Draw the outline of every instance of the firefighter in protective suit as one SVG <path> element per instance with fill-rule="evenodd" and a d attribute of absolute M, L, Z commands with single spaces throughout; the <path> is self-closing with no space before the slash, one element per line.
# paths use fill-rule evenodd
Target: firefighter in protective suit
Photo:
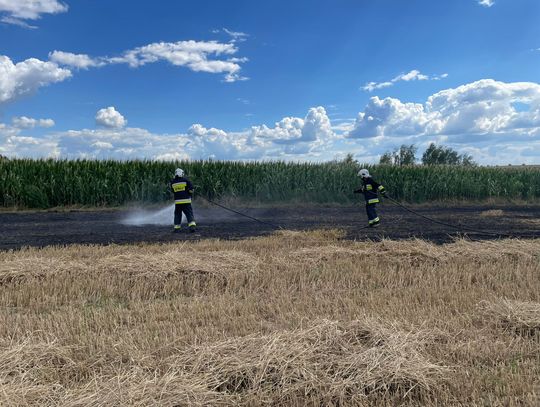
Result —
<path fill-rule="evenodd" d="M 190 232 L 195 232 L 196 228 L 196 223 L 194 219 L 193 210 L 191 205 L 194 188 L 190 180 L 186 178 L 183 170 L 178 167 L 175 171 L 175 177 L 170 182 L 170 187 L 174 195 L 175 204 L 174 223 L 174 232 L 180 232 L 181 229 L 182 213 L 186 216 Z"/>
<path fill-rule="evenodd" d="M 368 218 L 368 227 L 376 227 L 380 224 L 380 219 L 377 214 L 376 206 L 379 202 L 379 193 L 384 197 L 386 193 L 384 186 L 376 182 L 370 175 L 368 169 L 361 169 L 358 174 L 361 179 L 363 184 L 362 187 L 354 191 L 354 193 L 363 193 L 366 201 L 366 210 Z"/>

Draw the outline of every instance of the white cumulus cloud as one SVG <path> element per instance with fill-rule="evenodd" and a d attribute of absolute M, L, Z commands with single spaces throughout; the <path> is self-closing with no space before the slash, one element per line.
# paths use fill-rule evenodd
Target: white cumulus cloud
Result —
<path fill-rule="evenodd" d="M 173 43 L 155 43 L 124 52 L 121 57 L 93 57 L 86 54 L 78 54 L 56 50 L 49 53 L 49 61 L 44 61 L 34 58 L 15 63 L 7 56 L 0 54 L 0 104 L 13 101 L 23 96 L 31 95 L 39 88 L 54 83 L 61 82 L 72 76 L 71 68 L 86 69 L 104 66 L 104 65 L 125 63 L 134 68 L 161 61 L 166 61 L 175 66 L 185 67 L 195 72 L 204 72 L 216 74 L 224 74 L 224 82 L 234 82 L 249 79 L 241 75 L 241 64 L 248 60 L 232 56 L 238 52 L 238 48 L 232 43 L 221 43 L 213 41 L 204 42 L 198 41 L 180 41 Z"/>
<path fill-rule="evenodd" d="M 310 109 L 304 118 L 292 117 L 286 117 L 275 123 L 272 128 L 265 125 L 253 126 L 247 130 L 239 132 L 227 132 L 223 130 L 212 128 L 208 129 L 199 124 L 195 124 L 189 129 L 188 134 L 192 138 L 194 150 L 199 158 L 209 157 L 229 159 L 251 159 L 284 158 L 306 154 L 315 156 L 323 153 L 324 149 L 336 136 L 331 127 L 330 121 L 324 108 L 320 106 Z"/>
<path fill-rule="evenodd" d="M 229 157 L 229 159 L 256 158 L 253 154 L 257 149 L 256 147 L 248 144 L 248 135 L 244 132 L 227 132 L 223 130 L 215 128 L 207 128 L 200 124 L 194 124 L 189 129 L 187 133 L 187 145 L 183 152 L 188 153 L 190 157 L 199 158 L 210 158 Z"/>
<path fill-rule="evenodd" d="M 432 141 L 449 145 L 461 151 L 471 154 L 480 162 L 489 164 L 524 163 L 537 163 L 540 159 L 540 84 L 529 82 L 506 83 L 489 79 L 485 79 L 457 87 L 440 91 L 431 96 L 423 103 L 407 103 L 394 98 L 371 98 L 363 112 L 359 113 L 353 128 L 348 134 L 349 139 L 356 139 L 378 151 L 390 149 L 403 143 L 415 143 L 422 148 Z"/>
<path fill-rule="evenodd" d="M 490 7 L 494 5 L 495 4 L 494 0 L 477 0 L 479 4 L 485 7 Z"/>
<path fill-rule="evenodd" d="M 28 24 L 25 20 L 37 20 L 44 14 L 53 14 L 65 12 L 68 10 L 68 6 L 65 4 L 56 0 L 0 0 L 0 20 L 5 23 L 9 24 L 13 24 L 29 28 L 36 28 Z"/>
<path fill-rule="evenodd" d="M 95 118 L 97 126 L 98 125 L 110 128 L 121 128 L 126 126 L 127 122 L 123 115 L 116 110 L 113 106 L 101 109 L 97 112 Z"/>
<path fill-rule="evenodd" d="M 54 50 L 56 51 L 49 53 L 49 60 L 60 65 L 67 66 L 80 69 L 87 69 L 93 67 L 99 67 L 104 65 L 107 63 L 97 58 L 93 58 L 85 54 L 76 54 L 68 52 Z"/>
<path fill-rule="evenodd" d="M 362 88 L 365 91 L 371 92 L 378 89 L 386 88 L 392 86 L 398 82 L 403 81 L 407 82 L 411 81 L 438 80 L 448 77 L 447 73 L 440 75 L 429 76 L 421 73 L 419 70 L 412 70 L 407 73 L 401 74 L 388 81 L 382 82 L 370 82 L 365 84 Z"/>
<path fill-rule="evenodd" d="M 103 141 L 96 141 L 90 145 L 95 148 L 97 149 L 95 150 L 110 150 L 114 148 L 113 144 L 109 142 Z"/>
<path fill-rule="evenodd" d="M 476 161 L 483 164 L 538 164 L 540 160 L 540 84 L 529 82 L 506 83 L 489 79 L 485 79 L 457 87 L 442 90 L 430 96 L 422 103 L 413 103 L 393 98 L 372 97 L 353 123 L 348 120 L 333 126 L 324 107 L 311 107 L 303 117 L 287 116 L 271 125 L 262 124 L 241 130 L 231 131 L 195 123 L 187 131 L 173 134 L 158 134 L 145 129 L 127 127 L 125 118 L 112 107 L 103 110 L 103 122 L 95 129 L 88 129 L 53 132 L 38 137 L 29 133 L 34 119 L 15 120 L 12 125 L 0 124 L 0 154 L 18 156 L 42 157 L 136 159 L 142 158 L 163 160 L 182 159 L 261 160 L 276 159 L 294 161 L 326 161 L 352 153 L 362 162 L 376 162 L 381 154 L 402 144 L 417 144 L 420 153 L 432 142 L 449 146 L 461 153 L 472 154 Z"/>
<path fill-rule="evenodd" d="M 371 98 L 364 111 L 359 114 L 354 127 L 348 135 L 354 138 L 369 138 L 381 136 L 395 136 L 444 135 L 449 136 L 456 135 L 495 134 L 518 130 L 526 132 L 540 128 L 540 84 L 528 82 L 507 83 L 486 79 L 457 87 L 441 91 L 429 97 L 424 104 L 402 102 L 398 99 L 390 98 L 380 99 L 376 97 Z M 522 104 L 526 108 L 516 109 L 516 103 Z"/>
<path fill-rule="evenodd" d="M 54 126 L 55 124 L 54 120 L 50 119 L 37 119 L 31 118 L 24 116 L 19 117 L 15 117 L 12 119 L 12 123 L 15 128 L 24 129 L 39 127 L 45 128 L 49 128 Z"/>
<path fill-rule="evenodd" d="M 75 158 L 118 159 L 162 159 L 168 155 L 172 157 L 178 153 L 180 157 L 186 159 L 190 158 L 186 151 L 186 146 L 189 141 L 184 134 L 155 134 L 145 129 L 135 128 L 102 128 L 100 129 L 93 129 L 73 130 L 54 134 L 49 137 L 56 141 L 56 148 L 62 157 Z"/>
<path fill-rule="evenodd" d="M 325 109 L 319 106 L 310 109 L 304 118 L 286 117 L 271 126 L 262 125 L 239 131 L 228 131 L 199 124 L 193 124 L 186 133 L 170 134 L 155 134 L 145 129 L 125 127 L 126 120 L 112 107 L 100 110 L 98 124 L 103 127 L 51 133 L 42 137 L 23 136 L 27 139 L 22 139 L 21 128 L 1 124 L 0 133 L 5 136 L 0 143 L 0 154 L 22 156 L 26 154 L 32 157 L 55 156 L 70 158 L 111 158 L 116 159 L 143 158 L 164 160 L 171 159 L 205 159 L 210 158 L 232 160 L 285 159 L 285 160 L 310 158 L 328 159 L 328 149 L 337 137 L 333 132 Z M 45 147 L 41 150 L 36 147 L 40 140 Z M 31 119 L 24 121 L 30 123 Z"/>
<path fill-rule="evenodd" d="M 234 82 L 248 79 L 240 74 L 241 64 L 247 62 L 247 58 L 233 56 L 240 51 L 233 42 L 223 43 L 212 41 L 200 41 L 188 40 L 186 41 L 153 43 L 124 52 L 119 56 L 109 57 L 105 56 L 93 57 L 86 54 L 77 54 L 69 52 L 55 50 L 49 54 L 49 59 L 59 65 L 81 69 L 85 69 L 113 64 L 126 64 L 133 68 L 137 68 L 149 64 L 165 61 L 175 66 L 184 67 L 195 72 L 204 72 L 216 74 L 224 74 L 224 82 Z"/>
<path fill-rule="evenodd" d="M 223 28 L 223 31 L 231 37 L 233 42 L 241 42 L 246 41 L 247 37 L 249 37 L 249 35 L 245 33 L 241 32 L 237 32 L 230 30 L 226 28 Z"/>
<path fill-rule="evenodd" d="M 193 71 L 197 72 L 220 73 L 225 74 L 225 81 L 230 82 L 248 79 L 240 75 L 241 66 L 239 64 L 247 60 L 243 58 L 235 58 L 231 56 L 238 52 L 238 48 L 232 43 L 221 43 L 214 41 L 190 41 L 166 42 L 153 43 L 124 52 L 122 56 L 109 58 L 106 60 L 110 63 L 125 63 L 132 67 L 139 67 L 150 63 L 154 63 L 160 61 L 167 61 L 173 65 L 185 67 Z"/>
<path fill-rule="evenodd" d="M 33 137 L 24 134 L 21 128 L 0 123 L 0 155 L 24 158 L 28 157 L 55 158 L 59 157 L 60 153 L 58 149 L 58 141 L 49 136 L 45 137 Z"/>
<path fill-rule="evenodd" d="M 72 75 L 70 70 L 61 68 L 56 64 L 52 62 L 46 62 L 33 58 L 15 64 L 9 57 L 0 55 L 0 104 L 10 102 L 23 96 L 32 94 L 41 87 L 54 83 L 63 81 Z"/>
<path fill-rule="evenodd" d="M 376 96 L 370 99 L 363 112 L 360 112 L 353 128 L 348 135 L 353 138 L 370 138 L 384 136 L 393 136 L 414 135 L 423 134 L 428 123 L 434 121 L 434 117 L 430 116 L 425 110 L 423 104 L 411 103 L 404 103 L 397 99 L 388 97 L 382 100 Z"/>
<path fill-rule="evenodd" d="M 304 120 L 304 124 L 302 131 L 303 140 L 308 141 L 315 141 L 319 140 L 321 141 L 328 140 L 334 137 L 334 132 L 333 132 L 330 120 L 324 107 L 320 106 L 310 109 Z"/>

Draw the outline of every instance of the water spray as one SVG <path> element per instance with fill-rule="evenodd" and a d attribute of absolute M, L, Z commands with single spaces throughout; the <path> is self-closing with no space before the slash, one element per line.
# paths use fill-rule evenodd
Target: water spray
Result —
<path fill-rule="evenodd" d="M 161 209 L 152 211 L 150 210 L 144 210 L 140 209 L 130 214 L 124 219 L 120 222 L 123 224 L 132 226 L 155 225 L 171 225 L 174 213 L 175 208 L 175 204 L 171 204 Z"/>

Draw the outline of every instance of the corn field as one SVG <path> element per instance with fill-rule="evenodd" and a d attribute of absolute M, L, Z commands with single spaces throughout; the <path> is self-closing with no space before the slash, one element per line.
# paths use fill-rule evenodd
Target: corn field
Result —
<path fill-rule="evenodd" d="M 350 203 L 362 198 L 351 193 L 360 183 L 356 174 L 361 165 L 353 161 L 318 163 L 252 162 L 196 161 L 182 162 L 130 161 L 1 159 L 0 164 L 0 176 L 1 207 L 45 208 L 76 205 L 91 206 L 117 206 L 134 202 L 158 203 L 171 199 L 168 183 L 176 167 L 183 168 L 196 186 L 196 194 L 213 199 L 227 197 L 264 202 Z M 417 202 L 453 200 L 479 200 L 491 198 L 506 198 L 514 200 L 531 200 L 540 198 L 540 167 L 512 167 L 506 168 L 484 167 L 428 166 L 398 167 L 394 166 L 367 166 L 376 180 L 384 184 L 392 197 L 409 202 Z"/>

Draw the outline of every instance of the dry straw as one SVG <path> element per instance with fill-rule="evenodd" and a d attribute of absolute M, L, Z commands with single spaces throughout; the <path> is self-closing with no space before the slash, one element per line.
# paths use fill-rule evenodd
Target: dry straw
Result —
<path fill-rule="evenodd" d="M 95 406 L 274 405 L 385 406 L 389 405 L 428 406 L 478 405 L 539 406 L 539 376 L 540 242 L 533 240 L 504 240 L 485 242 L 458 241 L 441 246 L 420 240 L 368 242 L 346 241 L 339 230 L 310 232 L 281 232 L 268 237 L 238 241 L 202 241 L 198 243 L 120 246 L 77 246 L 0 252 L 0 406 Z"/>
<path fill-rule="evenodd" d="M 501 299 L 494 301 L 484 301 L 478 305 L 483 315 L 498 326 L 525 336 L 540 336 L 540 303 L 508 300 L 509 299 Z"/>

